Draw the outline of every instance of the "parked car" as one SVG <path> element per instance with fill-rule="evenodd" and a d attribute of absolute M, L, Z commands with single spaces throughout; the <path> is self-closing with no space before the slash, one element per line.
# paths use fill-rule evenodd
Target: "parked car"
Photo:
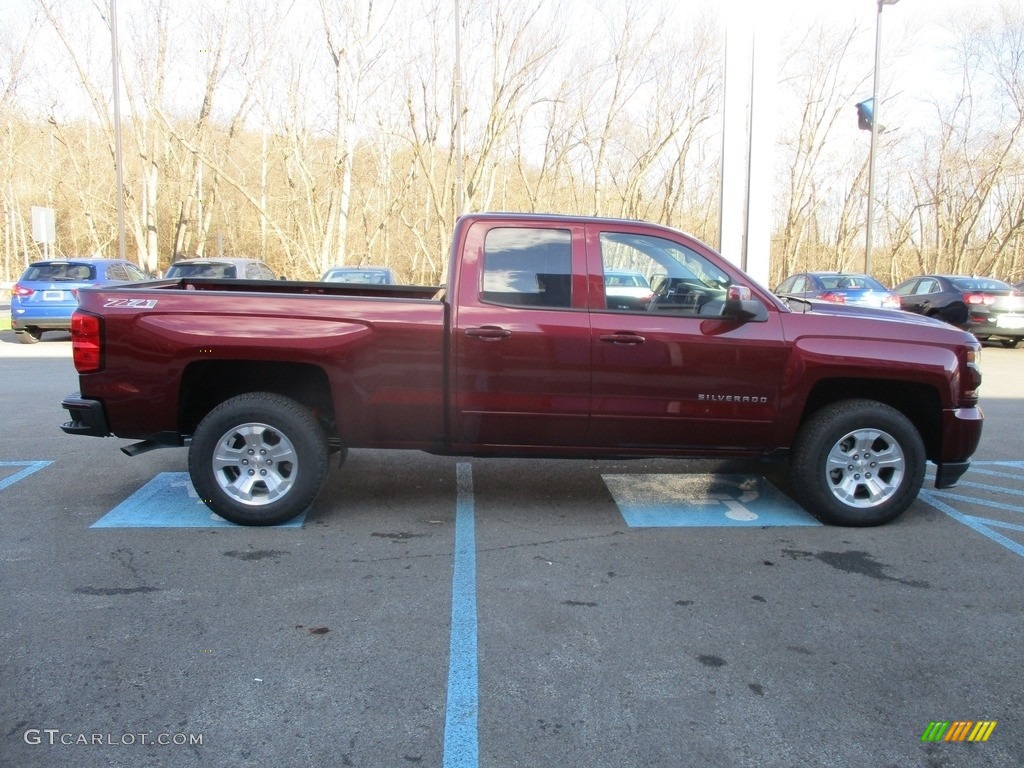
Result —
<path fill-rule="evenodd" d="M 1024 297 L 1009 284 L 997 279 L 981 277 L 938 275 L 923 275 L 908 279 L 894 289 L 899 296 L 904 310 L 938 318 L 971 332 L 980 340 L 992 338 L 1000 340 L 1004 347 L 1015 348 L 1024 337 Z"/>
<path fill-rule="evenodd" d="M 873 277 L 863 274 L 836 272 L 805 272 L 788 276 L 774 291 L 776 295 L 806 299 L 813 299 L 859 306 L 900 309 L 901 304 L 898 296 Z"/>
<path fill-rule="evenodd" d="M 604 275 L 606 302 L 607 309 L 646 309 L 654 296 L 649 281 L 642 273 L 623 270 L 605 270 Z"/>
<path fill-rule="evenodd" d="M 354 283 L 367 284 L 393 284 L 397 282 L 391 269 L 386 267 L 374 266 L 357 267 L 349 266 L 336 266 L 327 270 L 321 279 L 326 282 Z"/>
<path fill-rule="evenodd" d="M 240 279 L 273 280 L 278 279 L 271 268 L 262 260 L 247 258 L 202 258 L 182 260 L 172 263 L 165 273 L 164 278 L 210 277 L 215 278 Z"/>
<path fill-rule="evenodd" d="M 39 342 L 43 332 L 52 330 L 69 331 L 71 326 L 71 315 L 78 305 L 78 289 L 87 286 L 145 280 L 148 276 L 133 263 L 117 259 L 82 258 L 39 261 L 31 264 L 12 288 L 11 307 L 11 326 L 20 342 L 28 344 Z"/>

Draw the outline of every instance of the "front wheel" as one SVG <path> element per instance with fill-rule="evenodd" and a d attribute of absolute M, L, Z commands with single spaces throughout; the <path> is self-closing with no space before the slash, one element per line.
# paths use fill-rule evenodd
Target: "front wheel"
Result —
<path fill-rule="evenodd" d="M 193 486 L 205 504 L 218 515 L 237 524 L 259 526 L 279 524 L 298 516 L 310 506 L 322 487 L 328 467 L 328 446 L 321 428 L 307 409 L 292 399 L 272 393 L 248 393 L 231 398 L 210 411 L 195 430 L 189 451 L 189 471 Z"/>
<path fill-rule="evenodd" d="M 799 432 L 791 459 L 791 476 L 794 493 L 805 507 L 824 522 L 837 525 L 863 527 L 883 524 L 899 516 L 915 499 L 923 484 L 926 457 L 923 441 L 917 429 L 907 417 L 892 407 L 870 400 L 848 400 L 826 406 L 812 416 Z"/>

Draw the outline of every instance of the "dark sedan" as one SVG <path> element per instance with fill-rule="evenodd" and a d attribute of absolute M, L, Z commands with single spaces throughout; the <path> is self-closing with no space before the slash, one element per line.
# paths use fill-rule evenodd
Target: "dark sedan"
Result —
<path fill-rule="evenodd" d="M 895 294 L 871 276 L 862 274 L 837 272 L 808 272 L 790 275 L 773 292 L 780 296 L 827 301 L 837 303 L 891 309 L 901 309 L 900 300 Z"/>
<path fill-rule="evenodd" d="M 993 339 L 1010 348 L 1016 347 L 1024 337 L 1024 295 L 1009 284 L 997 279 L 982 277 L 939 275 L 924 275 L 908 279 L 894 289 L 899 296 L 904 310 L 940 319 L 970 331 L 980 340 Z"/>

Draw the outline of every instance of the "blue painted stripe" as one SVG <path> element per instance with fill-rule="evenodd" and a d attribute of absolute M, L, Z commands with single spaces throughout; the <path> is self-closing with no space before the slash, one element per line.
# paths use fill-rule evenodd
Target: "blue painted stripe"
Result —
<path fill-rule="evenodd" d="M 1001 486 L 996 486 L 971 482 L 960 481 L 956 487 L 972 488 L 976 489 L 989 491 L 1011 495 L 1024 497 L 1024 490 L 1013 489 Z"/>
<path fill-rule="evenodd" d="M 991 527 L 1024 532 L 1024 524 L 1019 524 L 975 516 L 968 516 L 982 523 Z"/>
<path fill-rule="evenodd" d="M 997 461 L 972 461 L 971 466 L 973 467 L 978 465 L 991 466 L 999 466 L 1012 467 L 1024 469 L 1024 461 L 995 460 Z"/>
<path fill-rule="evenodd" d="M 477 768 L 479 759 L 478 732 L 478 685 L 475 520 L 472 469 L 470 463 L 458 463 L 457 468 L 457 490 L 450 646 L 443 763 L 443 768 Z"/>
<path fill-rule="evenodd" d="M 53 463 L 53 461 L 0 461 L 0 467 L 24 467 L 21 471 L 15 473 L 7 477 L 0 481 L 0 490 L 4 489 Z"/>
<path fill-rule="evenodd" d="M 986 522 L 981 518 L 965 515 L 961 513 L 937 498 L 934 491 L 921 491 L 919 498 L 935 508 L 1006 548 L 1024 558 L 1024 545 L 1017 542 L 992 530 Z"/>
<path fill-rule="evenodd" d="M 1023 479 L 1020 473 L 999 472 L 997 471 L 978 468 L 972 464 L 970 471 L 970 476 L 977 475 L 982 475 L 1016 480 Z"/>
<path fill-rule="evenodd" d="M 1024 508 L 1020 505 L 1013 505 L 949 492 L 936 490 L 928 490 L 927 493 L 931 496 L 966 502 L 1020 514 L 1024 512 Z"/>

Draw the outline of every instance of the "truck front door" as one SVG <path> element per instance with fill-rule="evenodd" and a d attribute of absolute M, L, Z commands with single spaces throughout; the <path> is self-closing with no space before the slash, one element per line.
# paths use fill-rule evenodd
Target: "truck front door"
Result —
<path fill-rule="evenodd" d="M 716 448 L 749 447 L 754 450 L 770 445 L 787 355 L 777 311 L 768 306 L 767 319 L 745 321 L 722 316 L 723 305 L 734 287 L 733 277 L 699 243 L 671 240 L 636 226 L 592 223 L 587 226 L 588 265 L 593 286 L 604 285 L 605 296 L 592 289 L 593 407 L 588 441 L 595 447 L 644 452 L 692 450 L 705 456 Z M 639 274 L 650 290 L 642 296 L 625 296 L 609 277 Z"/>

